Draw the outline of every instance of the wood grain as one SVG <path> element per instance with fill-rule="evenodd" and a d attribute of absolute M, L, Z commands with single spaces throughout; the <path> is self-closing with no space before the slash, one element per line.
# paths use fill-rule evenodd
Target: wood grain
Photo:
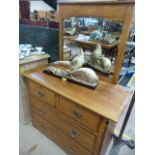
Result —
<path fill-rule="evenodd" d="M 98 154 L 99 155 L 101 150 L 102 144 L 104 141 L 103 139 L 105 139 L 106 133 L 108 126 L 107 122 L 108 122 L 110 121 L 104 118 L 102 118 L 102 119 L 98 133 L 98 134 L 95 145 L 94 154 Z"/>
<path fill-rule="evenodd" d="M 127 9 L 129 4 L 127 5 L 120 5 L 122 4 L 114 5 L 107 4 L 105 5 L 95 5 L 89 4 L 85 5 L 77 4 L 78 5 L 71 4 L 68 4 L 64 5 L 60 5 L 59 11 L 60 19 L 64 19 L 70 17 L 83 16 L 96 17 L 100 18 L 99 17 L 110 19 L 119 22 L 123 22 L 125 18 L 126 13 L 126 9 Z"/>
<path fill-rule="evenodd" d="M 57 117 L 57 113 L 55 108 L 54 108 L 48 104 L 43 102 L 41 102 L 36 98 L 32 96 L 31 97 L 31 105 L 32 111 L 36 113 L 42 117 L 42 118 L 46 120 L 52 124 L 60 130 L 67 136 L 72 139 L 72 140 L 77 142 L 83 146 L 91 151 L 93 151 L 95 146 L 96 138 L 96 136 L 91 134 L 85 130 L 81 128 L 77 125 L 73 123 L 69 123 L 60 119 Z"/>
<path fill-rule="evenodd" d="M 35 55 L 27 57 L 23 58 L 25 59 L 19 60 L 19 64 L 21 65 L 24 64 L 38 61 L 46 59 L 47 60 L 50 56 L 47 54 L 43 54 L 45 55 Z"/>
<path fill-rule="evenodd" d="M 46 102 L 53 106 L 57 105 L 56 104 L 56 93 L 55 93 L 51 91 L 46 88 L 42 87 L 41 85 L 36 83 L 32 81 L 28 81 L 29 89 L 30 93 L 37 97 L 38 99 L 44 102 Z"/>
<path fill-rule="evenodd" d="M 99 41 L 87 40 L 89 39 L 86 40 L 82 39 L 78 39 L 78 36 L 77 35 L 75 36 L 68 37 L 68 40 L 71 41 L 75 42 L 78 44 L 76 45 L 83 48 L 87 48 L 94 49 L 95 48 L 97 43 L 99 43 L 103 49 L 111 49 L 118 46 L 119 42 L 120 41 L 115 41 L 114 43 L 110 44 L 109 44 Z"/>
<path fill-rule="evenodd" d="M 31 118 L 29 103 L 30 102 L 29 99 L 28 91 L 25 81 L 22 76 L 21 73 L 24 71 L 33 70 L 31 69 L 37 68 L 41 66 L 47 66 L 48 62 L 48 57 L 50 56 L 46 55 L 46 56 L 41 55 L 34 59 L 34 57 L 28 57 L 24 59 L 19 61 L 19 67 L 20 71 L 19 72 L 19 117 L 21 121 L 25 124 L 28 123 L 31 119 Z"/>
<path fill-rule="evenodd" d="M 121 39 L 119 47 L 118 52 L 116 59 L 115 71 L 113 72 L 115 73 L 113 78 L 113 82 L 116 83 L 117 83 L 119 76 L 120 71 L 121 69 L 122 63 L 124 56 L 124 54 L 126 46 L 126 41 L 127 41 L 130 29 L 130 28 L 132 21 L 133 16 L 134 8 L 133 6 L 129 6 L 127 10 L 127 12 L 125 22 L 123 28 L 122 36 Z"/>
<path fill-rule="evenodd" d="M 76 5 L 77 4 L 126 4 L 133 3 L 136 1 L 134 0 L 58 0 L 58 4 L 72 4 Z"/>
<path fill-rule="evenodd" d="M 99 81 L 99 84 L 95 90 L 91 90 L 69 82 L 62 81 L 62 80 L 52 76 L 47 75 L 42 72 L 44 68 L 38 68 L 38 69 L 31 71 L 23 73 L 23 76 L 33 81 L 37 82 L 52 91 L 53 91 L 58 94 L 65 97 L 74 102 L 88 109 L 93 112 L 116 122 L 117 122 L 123 109 L 126 100 L 129 95 L 129 92 L 121 86 L 117 85 L 114 85 L 110 83 L 102 81 Z"/>
<path fill-rule="evenodd" d="M 52 125 L 47 122 L 37 115 L 33 113 L 32 116 L 33 121 L 33 125 L 48 137 L 57 144 L 63 148 L 65 152 L 71 155 L 94 155 L 88 151 L 79 145 L 79 144 L 72 141 L 59 130 Z"/>
<path fill-rule="evenodd" d="M 90 129 L 96 132 L 98 132 L 99 126 L 101 121 L 101 117 L 95 113 L 92 112 L 84 108 L 65 98 L 60 96 L 58 104 L 58 108 L 59 112 L 61 112 L 67 115 L 78 122 L 84 125 Z M 81 116 L 76 116 L 76 114 L 78 114 Z"/>

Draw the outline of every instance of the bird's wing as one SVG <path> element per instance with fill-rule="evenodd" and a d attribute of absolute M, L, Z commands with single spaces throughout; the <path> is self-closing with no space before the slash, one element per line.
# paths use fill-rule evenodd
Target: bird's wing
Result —
<path fill-rule="evenodd" d="M 78 60 L 79 59 L 75 58 L 71 61 L 71 65 L 73 65 L 77 64 Z"/>

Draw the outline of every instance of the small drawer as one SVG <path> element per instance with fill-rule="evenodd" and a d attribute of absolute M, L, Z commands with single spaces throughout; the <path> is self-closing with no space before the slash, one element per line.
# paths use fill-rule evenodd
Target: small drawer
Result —
<path fill-rule="evenodd" d="M 60 131 L 52 125 L 48 123 L 48 122 L 44 120 L 36 114 L 34 112 L 32 115 L 33 125 L 43 133 L 47 136 L 53 141 L 57 144 L 64 149 L 65 152 L 69 155 L 92 155 L 91 153 L 84 148 L 78 144 L 71 140 Z"/>
<path fill-rule="evenodd" d="M 78 126 L 72 125 L 72 126 L 67 124 L 64 126 L 64 130 L 63 128 L 62 132 L 74 141 L 78 142 L 80 144 L 89 150 L 93 152 L 95 145 L 96 140 L 96 136 L 95 136 L 92 134 L 91 134 L 83 129 L 79 128 Z"/>
<path fill-rule="evenodd" d="M 29 86 L 29 90 L 31 94 L 38 98 L 38 99 L 50 104 L 50 105 L 55 106 L 56 104 L 56 93 L 53 92 L 39 84 L 34 82 L 30 80 L 29 80 L 28 84 Z"/>
<path fill-rule="evenodd" d="M 99 126 L 100 126 L 101 118 L 100 116 L 75 103 L 71 101 L 64 97 L 60 96 L 59 98 L 58 105 L 58 111 L 59 111 L 68 116 L 77 122 L 80 123 L 85 126 L 91 130 L 95 132 L 98 132 Z"/>
<path fill-rule="evenodd" d="M 65 121 L 61 120 L 58 116 L 57 118 L 56 112 L 49 104 L 41 102 L 34 97 L 32 96 L 30 97 L 31 101 L 31 105 L 32 111 L 36 113 L 40 116 L 54 125 L 62 131 L 65 135 L 74 140 L 80 143 L 85 147 L 91 151 L 93 151 L 96 139 L 96 136 L 93 135 L 76 125 L 70 124 Z"/>
<path fill-rule="evenodd" d="M 52 105 L 45 103 L 47 102 L 42 102 L 35 97 L 31 96 L 30 95 L 31 106 L 31 110 L 39 115 L 45 119 L 51 122 L 55 122 L 54 121 L 53 115 L 54 117 L 53 110 L 54 112 L 53 107 L 54 106 L 50 106 Z"/>

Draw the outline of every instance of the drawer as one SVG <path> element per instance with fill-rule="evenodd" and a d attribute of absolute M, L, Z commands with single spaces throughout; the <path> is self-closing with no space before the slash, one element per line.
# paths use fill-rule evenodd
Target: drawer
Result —
<path fill-rule="evenodd" d="M 41 102 L 34 97 L 31 96 L 31 105 L 32 111 L 36 113 L 42 117 L 46 120 L 51 123 L 58 128 L 67 136 L 73 140 L 76 141 L 91 151 L 93 151 L 95 144 L 96 140 L 96 136 L 90 133 L 85 130 L 74 124 L 69 123 L 63 120 L 58 117 L 57 118 L 56 110 L 53 108 L 48 104 Z"/>
<path fill-rule="evenodd" d="M 47 122 L 40 117 L 36 114 L 33 113 L 32 115 L 33 125 L 38 129 L 44 134 L 57 144 L 64 149 L 65 152 L 69 155 L 92 155 L 91 153 L 84 148 L 78 144 L 71 140 L 60 131 L 52 125 Z"/>
<path fill-rule="evenodd" d="M 38 98 L 38 99 L 48 103 L 52 105 L 53 106 L 57 105 L 56 104 L 56 93 L 53 92 L 37 83 L 33 82 L 34 81 L 29 80 L 28 85 L 29 83 L 29 90 L 31 94 Z"/>
<path fill-rule="evenodd" d="M 35 97 L 34 98 L 31 94 L 30 98 L 31 104 L 31 110 L 39 115 L 45 119 L 49 120 L 52 121 L 52 120 L 55 121 L 53 119 L 51 120 L 52 116 L 53 117 L 53 113 L 52 112 L 54 108 L 49 104 L 45 102 L 40 101 L 40 100 Z"/>
<path fill-rule="evenodd" d="M 57 107 L 59 112 L 61 112 L 66 115 L 68 116 L 77 122 L 85 126 L 91 130 L 97 132 L 98 132 L 99 126 L 100 126 L 101 118 L 100 116 L 94 113 L 71 101 L 64 97 L 60 96 L 59 99 L 58 103 L 58 107 Z"/>

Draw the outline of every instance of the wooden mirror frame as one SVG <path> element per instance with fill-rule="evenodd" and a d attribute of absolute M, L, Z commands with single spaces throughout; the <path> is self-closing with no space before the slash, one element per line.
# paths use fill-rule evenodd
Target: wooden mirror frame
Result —
<path fill-rule="evenodd" d="M 63 56 L 63 19 L 70 17 L 84 16 L 99 17 L 110 19 L 114 21 L 120 22 L 124 24 L 123 27 L 122 34 L 119 47 L 118 49 L 118 53 L 116 58 L 116 62 L 114 72 L 113 79 L 110 80 L 115 84 L 118 82 L 119 75 L 121 68 L 125 50 L 126 46 L 126 43 L 130 29 L 131 24 L 134 10 L 134 4 L 135 4 L 134 0 L 85 0 L 58 0 L 59 8 L 59 60 L 62 60 Z"/>

